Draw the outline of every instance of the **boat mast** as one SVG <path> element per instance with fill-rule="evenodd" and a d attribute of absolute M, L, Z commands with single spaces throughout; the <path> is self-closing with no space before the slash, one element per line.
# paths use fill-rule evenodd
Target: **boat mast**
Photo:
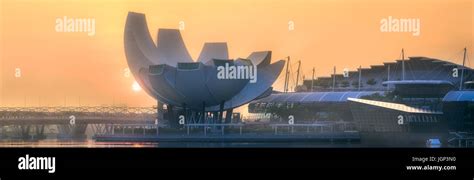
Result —
<path fill-rule="evenodd" d="M 463 77 L 464 79 L 463 74 L 464 76 L 465 62 L 466 58 L 467 48 L 464 48 L 463 62 L 461 72 L 461 77 L 459 90 L 461 91 L 463 87 Z"/>
<path fill-rule="evenodd" d="M 299 80 L 300 70 L 301 61 L 299 59 L 298 63 L 297 76 L 296 81 L 295 90 L 295 92 L 298 85 Z"/>
<path fill-rule="evenodd" d="M 288 77 L 289 79 L 288 74 L 289 74 L 288 71 L 290 60 L 290 56 L 286 57 L 288 58 L 287 64 L 286 67 L 287 65 L 285 75 L 284 89 L 285 94 L 288 90 L 288 79 L 289 81 Z"/>
<path fill-rule="evenodd" d="M 404 50 L 402 47 L 402 79 L 404 82 L 405 78 L 405 63 L 404 54 Z"/>
<path fill-rule="evenodd" d="M 334 66 L 333 73 L 333 80 L 332 91 L 336 90 L 335 89 L 335 83 L 336 79 L 335 81 L 336 73 L 336 66 Z"/>
<path fill-rule="evenodd" d="M 359 71 L 358 84 L 358 91 L 362 90 L 361 89 L 361 66 L 359 66 Z"/>
<path fill-rule="evenodd" d="M 313 67 L 312 73 L 312 77 L 311 88 L 311 92 L 313 92 L 314 82 L 315 68 Z"/>

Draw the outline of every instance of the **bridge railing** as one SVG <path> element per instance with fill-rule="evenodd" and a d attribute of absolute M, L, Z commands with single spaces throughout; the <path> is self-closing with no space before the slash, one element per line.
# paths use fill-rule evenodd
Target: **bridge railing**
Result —
<path fill-rule="evenodd" d="M 0 107 L 0 123 L 7 124 L 16 122 L 27 123 L 37 123 L 50 121 L 48 123 L 68 123 L 73 118 L 78 123 L 91 123 L 103 121 L 132 121 L 131 123 L 138 121 L 152 121 L 157 118 L 156 109 L 152 107 L 106 107 L 99 106 L 95 107 Z"/>

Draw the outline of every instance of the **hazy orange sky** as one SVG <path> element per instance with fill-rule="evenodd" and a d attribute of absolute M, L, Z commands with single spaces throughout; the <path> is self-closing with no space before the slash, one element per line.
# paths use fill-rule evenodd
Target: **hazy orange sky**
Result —
<path fill-rule="evenodd" d="M 428 1 L 406 0 L 368 1 L 344 0 L 272 0 L 259 1 L 255 0 L 197 0 L 193 1 L 177 0 L 129 0 L 0 0 L 0 62 L 0 106 L 17 106 L 102 105 L 123 104 L 131 106 L 148 106 L 156 104 L 144 91 L 136 92 L 132 91 L 133 77 L 124 77 L 124 70 L 127 66 L 124 51 L 123 38 L 125 21 L 128 11 L 134 11 L 146 14 L 150 31 L 155 41 L 158 28 L 178 28 L 180 20 L 186 24 L 182 34 L 186 45 L 192 57 L 197 58 L 204 42 L 223 41 L 228 43 L 231 58 L 246 57 L 253 51 L 268 50 L 273 51 L 273 62 L 290 55 L 294 64 L 298 60 L 302 60 L 302 71 L 308 78 L 311 74 L 311 68 L 316 67 L 316 76 L 328 76 L 335 65 L 339 74 L 345 68 L 354 69 L 360 65 L 364 67 L 394 60 L 399 57 L 401 48 L 405 48 L 406 56 L 425 56 L 442 59 L 448 59 L 457 63 L 462 62 L 461 49 L 467 46 L 472 65 L 473 43 L 474 6 L 472 0 L 438 0 Z M 421 36 L 413 36 L 409 33 L 380 33 L 380 20 L 389 16 L 396 18 L 419 18 L 421 22 Z M 75 18 L 94 18 L 96 22 L 96 36 L 89 36 L 85 33 L 59 33 L 55 31 L 56 19 L 64 16 Z M 274 86 L 278 90 L 282 90 L 283 73 Z M 15 77 L 15 68 L 20 68 L 23 74 L 19 79 Z M 288 31 L 289 20 L 294 22 L 294 31 Z"/>

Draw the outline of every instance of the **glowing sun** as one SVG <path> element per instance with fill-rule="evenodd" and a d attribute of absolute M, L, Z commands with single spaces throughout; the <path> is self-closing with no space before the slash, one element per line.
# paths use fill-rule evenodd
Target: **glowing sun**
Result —
<path fill-rule="evenodd" d="M 134 92 L 138 92 L 141 91 L 142 88 L 141 88 L 139 84 L 135 81 L 132 85 L 132 89 Z"/>

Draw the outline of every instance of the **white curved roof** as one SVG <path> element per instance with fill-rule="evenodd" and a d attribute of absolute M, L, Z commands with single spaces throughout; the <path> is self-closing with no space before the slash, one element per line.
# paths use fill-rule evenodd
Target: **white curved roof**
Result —
<path fill-rule="evenodd" d="M 285 93 L 273 94 L 267 97 L 255 101 L 253 101 L 257 103 L 261 102 L 270 103 L 288 102 L 303 103 L 336 102 L 345 102 L 349 98 L 358 98 L 369 95 L 375 94 L 377 93 L 382 94 L 385 92 L 381 91 L 348 91 L 346 92 L 303 92 Z"/>
<path fill-rule="evenodd" d="M 443 99 L 443 102 L 455 102 L 466 101 L 470 102 L 474 101 L 474 91 L 450 91 L 448 94 L 447 93 Z"/>
<path fill-rule="evenodd" d="M 211 60 L 214 59 L 229 59 L 227 43 L 223 42 L 217 42 L 211 43 L 207 42 L 209 43 L 205 43 L 202 49 L 199 58 L 196 60 L 199 62 L 203 62 L 205 65 L 206 63 L 206 62 Z"/>
<path fill-rule="evenodd" d="M 404 104 L 395 103 L 389 102 L 378 101 L 362 99 L 354 98 L 348 98 L 349 101 L 365 104 L 393 110 L 404 112 L 422 114 L 444 114 L 441 112 L 428 110 L 414 107 L 408 106 Z"/>
<path fill-rule="evenodd" d="M 434 85 L 449 85 L 454 86 L 454 84 L 452 82 L 444 80 L 402 80 L 398 81 L 386 81 L 381 84 L 387 84 L 404 85 L 427 85 L 425 84 Z"/>
<path fill-rule="evenodd" d="M 236 95 L 230 100 L 225 102 L 224 109 L 228 109 L 240 106 L 249 102 L 257 98 L 264 93 L 270 88 L 281 72 L 285 64 L 285 60 L 281 60 L 269 65 L 262 68 L 257 68 L 257 73 L 258 79 L 256 83 L 249 83 Z M 205 109 L 211 111 L 218 110 L 219 106 L 216 106 Z"/>
<path fill-rule="evenodd" d="M 261 66 L 265 66 L 270 64 L 271 58 L 271 51 L 257 51 L 259 52 L 254 52 L 250 54 L 247 58 L 247 59 L 251 60 L 253 64 Z"/>
<path fill-rule="evenodd" d="M 254 99 L 262 96 L 271 89 L 271 86 L 278 76 L 283 68 L 284 64 L 283 60 L 270 65 L 271 57 L 271 51 L 253 52 L 248 59 L 228 60 L 228 51 L 226 43 L 205 43 L 197 62 L 193 61 L 187 50 L 179 30 L 173 29 L 159 29 L 156 47 L 151 38 L 144 14 L 129 12 L 125 27 L 124 40 L 125 52 L 128 64 L 133 75 L 142 88 L 151 96 L 164 103 L 179 106 L 186 104 L 187 108 L 202 109 L 202 104 L 205 103 L 207 111 L 218 111 L 220 104 L 224 103 L 224 109 L 233 108 L 244 104 Z M 235 79 L 232 80 L 228 79 L 225 80 L 217 79 L 217 70 L 216 63 L 228 62 L 240 66 L 246 66 L 255 64 L 257 67 L 257 83 L 249 83 L 249 80 Z"/>
<path fill-rule="evenodd" d="M 150 36 L 147 25 L 145 15 L 143 14 L 130 12 L 128 15 L 125 27 L 124 37 L 124 41 L 125 53 L 128 65 L 130 70 L 139 84 L 146 93 L 158 100 L 170 104 L 176 104 L 167 98 L 160 95 L 152 88 L 147 75 L 146 76 L 147 70 L 150 65 L 157 64 L 158 58 L 157 59 L 156 49 Z"/>
<path fill-rule="evenodd" d="M 158 32 L 156 51 L 157 51 L 160 63 L 168 64 L 168 65 L 176 67 L 178 62 L 193 62 L 193 61 L 187 50 L 183 40 L 180 32 L 176 29 L 159 29 Z"/>

